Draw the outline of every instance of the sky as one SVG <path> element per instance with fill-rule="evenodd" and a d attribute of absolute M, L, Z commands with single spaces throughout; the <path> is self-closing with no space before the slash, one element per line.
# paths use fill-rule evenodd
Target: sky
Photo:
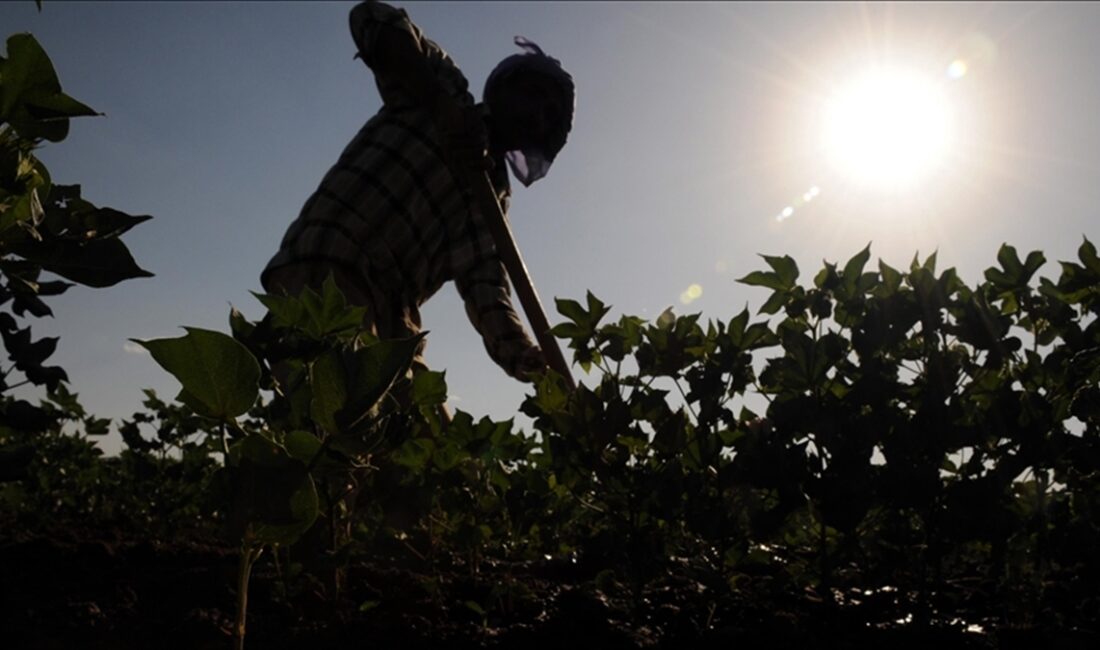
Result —
<path fill-rule="evenodd" d="M 583 299 L 589 289 L 612 307 L 610 320 L 626 313 L 654 319 L 667 307 L 719 321 L 763 304 L 768 291 L 734 282 L 764 264 L 757 254 L 791 255 L 808 281 L 825 260 L 843 262 L 871 242 L 872 259 L 905 268 L 914 255 L 938 252 L 939 268 L 956 267 L 966 282 L 978 282 L 1004 242 L 1048 256 L 1042 275 L 1057 276 L 1057 259 L 1073 259 L 1083 236 L 1100 241 L 1095 215 L 1100 201 L 1100 42 L 1100 3 L 926 3 L 394 2 L 459 64 L 476 96 L 496 62 L 516 51 L 512 36 L 525 35 L 561 61 L 577 82 L 575 129 L 547 177 L 527 189 L 513 182 L 511 226 L 552 324 L 559 321 L 553 298 Z M 140 264 L 157 275 L 104 289 L 77 287 L 49 301 L 56 318 L 33 321 L 35 336 L 61 336 L 51 362 L 67 368 L 71 386 L 91 413 L 118 420 L 140 409 L 143 387 L 172 398 L 179 385 L 128 340 L 183 336 L 182 325 L 227 331 L 230 304 L 255 321 L 265 313 L 251 293 L 286 229 L 344 146 L 381 105 L 370 71 L 357 59 L 346 22 L 353 2 L 60 3 L 0 2 L 0 35 L 31 31 L 51 56 L 65 91 L 106 115 L 74 120 L 68 140 L 39 149 L 56 183 L 81 183 L 84 197 L 98 205 L 155 217 L 123 237 Z M 446 371 L 453 407 L 498 419 L 514 418 L 528 389 L 490 362 L 452 284 L 447 284 L 422 308 L 429 366 Z M 923 162 L 903 176 L 882 174 L 892 166 Z M 120 445 L 113 434 L 102 445 L 110 452 Z M 918 80 L 899 90 L 896 80 Z"/>

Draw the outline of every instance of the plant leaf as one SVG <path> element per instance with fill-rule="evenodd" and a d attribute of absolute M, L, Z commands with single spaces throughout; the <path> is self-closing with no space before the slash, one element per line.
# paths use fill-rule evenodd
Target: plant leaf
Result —
<path fill-rule="evenodd" d="M 256 401 L 259 389 L 260 367 L 254 356 L 240 343 L 229 336 L 219 332 L 195 328 L 184 328 L 188 333 L 181 338 L 144 341 L 130 339 L 148 350 L 156 361 L 179 381 L 192 404 L 202 414 L 222 420 L 235 417 L 247 411 Z"/>
<path fill-rule="evenodd" d="M 108 287 L 125 280 L 140 277 L 152 277 L 153 274 L 139 267 L 122 240 L 112 238 L 82 242 L 70 240 L 28 241 L 10 247 L 11 252 L 41 266 L 45 270 L 86 286 L 98 288 Z"/>
<path fill-rule="evenodd" d="M 799 271 L 795 260 L 789 256 L 785 255 L 781 257 L 762 255 L 763 259 L 775 272 L 783 286 L 781 287 L 789 289 L 793 287 L 799 275 Z"/>
<path fill-rule="evenodd" d="M 778 291 L 783 291 L 787 288 L 785 284 L 778 274 L 772 272 L 758 271 L 754 271 L 744 277 L 737 280 L 738 283 L 754 286 L 760 286 L 772 289 Z"/>
<path fill-rule="evenodd" d="M 842 280 L 849 294 L 855 291 L 858 287 L 860 278 L 862 275 L 864 267 L 869 259 L 871 243 L 867 243 L 869 244 L 846 263 L 842 273 Z"/>

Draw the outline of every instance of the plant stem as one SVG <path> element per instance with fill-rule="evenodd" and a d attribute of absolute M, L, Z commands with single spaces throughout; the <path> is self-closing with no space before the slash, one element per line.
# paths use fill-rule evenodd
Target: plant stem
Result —
<path fill-rule="evenodd" d="M 686 394 L 681 385 L 679 380 L 679 376 L 674 378 L 674 383 L 684 400 L 685 406 L 695 419 L 695 423 L 698 423 L 698 414 L 689 401 Z"/>
<path fill-rule="evenodd" d="M 823 513 L 819 512 L 820 521 L 819 524 L 819 567 L 821 578 L 822 596 L 825 602 L 830 605 L 834 603 L 831 582 L 831 569 L 828 554 L 828 545 L 827 528 Z"/>
<path fill-rule="evenodd" d="M 223 462 L 228 465 L 229 448 L 228 441 L 228 437 L 226 425 L 223 421 L 220 428 L 221 437 L 222 449 L 224 455 Z"/>
<path fill-rule="evenodd" d="M 569 493 L 583 506 L 598 513 L 606 515 L 607 511 L 576 493 L 572 488 L 567 485 L 566 488 Z"/>
<path fill-rule="evenodd" d="M 245 532 L 245 538 L 242 543 L 238 575 L 238 592 L 237 613 L 235 625 L 235 633 L 234 650 L 243 650 L 246 630 L 246 621 L 248 598 L 248 589 L 251 571 L 254 563 L 262 553 L 263 547 L 255 547 L 251 545 L 251 527 Z"/>
<path fill-rule="evenodd" d="M 280 560 L 280 550 L 283 548 L 279 545 L 272 546 L 272 555 L 277 573 L 283 588 L 283 597 L 289 600 L 290 594 L 290 589 L 288 573 L 288 569 L 290 564 L 289 559 L 286 563 L 286 568 Z M 289 547 L 285 550 L 289 553 Z"/>
<path fill-rule="evenodd" d="M 1036 504 L 1038 524 L 1036 534 L 1034 560 L 1035 583 L 1041 586 L 1043 577 L 1045 544 L 1047 521 L 1046 510 L 1047 506 L 1046 499 L 1046 494 L 1048 483 L 1047 471 L 1044 469 L 1035 473 L 1037 484 L 1036 496 L 1037 500 Z"/>

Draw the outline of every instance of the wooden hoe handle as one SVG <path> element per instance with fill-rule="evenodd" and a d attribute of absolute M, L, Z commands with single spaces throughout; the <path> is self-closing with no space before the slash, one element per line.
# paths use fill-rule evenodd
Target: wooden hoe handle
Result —
<path fill-rule="evenodd" d="M 575 390 L 576 386 L 568 365 L 556 340 L 550 332 L 551 327 L 498 200 L 490 176 L 482 170 L 479 175 L 471 177 L 472 191 L 494 239 L 496 248 L 520 300 L 521 305 L 534 332 L 548 366 L 563 376 L 570 390 Z"/>

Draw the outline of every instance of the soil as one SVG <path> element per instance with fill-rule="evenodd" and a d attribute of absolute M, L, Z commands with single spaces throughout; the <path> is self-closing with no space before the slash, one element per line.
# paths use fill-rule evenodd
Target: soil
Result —
<path fill-rule="evenodd" d="M 768 593 L 766 577 L 737 591 L 711 589 L 685 572 L 671 571 L 635 598 L 624 595 L 630 591 L 592 568 L 561 560 L 509 565 L 481 563 L 477 571 L 455 560 L 427 575 L 392 559 L 350 562 L 339 597 L 325 598 L 321 584 L 297 580 L 294 586 L 282 580 L 269 554 L 256 565 L 251 587 L 246 647 L 257 649 L 310 648 L 489 648 L 558 649 L 573 644 L 606 649 L 665 648 L 940 648 L 1100 648 L 1096 635 L 1025 627 L 988 634 L 969 633 L 961 627 L 924 627 L 868 624 L 867 611 L 854 612 L 826 604 L 811 592 L 794 595 Z M 171 542 L 132 538 L 112 530 L 67 529 L 30 532 L 9 524 L 0 531 L 0 647 L 33 650 L 110 648 L 119 650 L 155 648 L 199 650 L 231 648 L 238 553 L 217 540 L 196 533 Z"/>

